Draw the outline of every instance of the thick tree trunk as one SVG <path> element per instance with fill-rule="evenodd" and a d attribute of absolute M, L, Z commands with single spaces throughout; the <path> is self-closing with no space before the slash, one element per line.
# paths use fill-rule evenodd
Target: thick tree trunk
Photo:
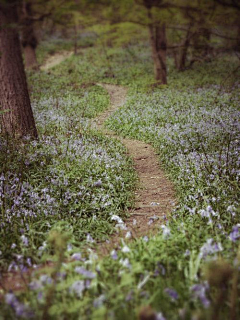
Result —
<path fill-rule="evenodd" d="M 150 41 L 154 66 L 154 70 L 155 78 L 160 84 L 167 84 L 167 68 L 166 64 L 167 46 L 166 32 L 166 28 L 164 23 L 160 25 L 158 24 L 154 24 L 152 15 L 151 10 L 151 8 L 147 8 L 148 10 L 148 14 L 149 22 L 148 26 L 149 30 Z"/>
<path fill-rule="evenodd" d="M 33 137 L 37 137 L 37 132 L 32 112 L 25 73 L 22 59 L 20 43 L 17 31 L 16 29 L 17 17 L 16 9 L 14 5 L 0 5 L 0 53 L 1 51 L 0 60 L 0 109 L 3 113 L 1 115 L 1 126 L 2 132 L 14 137 L 20 137 L 28 135 Z"/>
<path fill-rule="evenodd" d="M 34 22 L 32 18 L 32 13 L 31 4 L 32 3 L 28 2 L 29 3 L 23 2 L 23 5 L 21 15 L 21 42 L 24 50 L 25 64 L 26 69 L 38 69 L 39 67 L 36 56 L 36 48 L 38 43 L 34 30 Z"/>

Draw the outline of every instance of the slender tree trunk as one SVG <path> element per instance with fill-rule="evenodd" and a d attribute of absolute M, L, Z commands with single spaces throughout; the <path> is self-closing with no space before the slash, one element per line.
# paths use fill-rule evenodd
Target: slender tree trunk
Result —
<path fill-rule="evenodd" d="M 211 36 L 211 32 L 208 28 L 202 27 L 200 26 L 193 39 L 193 45 L 197 56 L 206 57 L 211 51 L 211 49 L 209 45 L 209 43 Z"/>
<path fill-rule="evenodd" d="M 160 69 L 158 73 L 156 74 L 160 74 L 160 76 L 159 80 L 160 80 L 162 84 L 167 84 L 167 65 L 166 61 L 167 55 L 167 43 L 166 32 L 166 28 L 165 24 L 160 25 L 162 26 L 156 26 L 156 43 L 158 60 L 160 61 Z"/>
<path fill-rule="evenodd" d="M 179 52 L 178 48 L 174 48 L 173 51 L 174 64 L 176 69 L 180 68 L 179 67 Z M 178 45 L 174 44 L 172 45 L 176 46 Z"/>
<path fill-rule="evenodd" d="M 178 60 L 177 67 L 179 71 L 183 71 L 185 69 L 186 65 L 187 56 L 189 45 L 190 45 L 191 33 L 190 28 L 191 30 L 191 24 L 189 27 L 185 38 L 180 49 L 179 58 Z"/>
<path fill-rule="evenodd" d="M 39 67 L 36 56 L 36 48 L 38 43 L 34 30 L 34 22 L 32 18 L 32 10 L 31 5 L 32 5 L 29 1 L 27 4 L 24 0 L 21 15 L 21 27 L 22 25 L 21 32 L 21 41 L 23 48 L 25 60 L 25 65 L 26 69 L 38 69 Z"/>
<path fill-rule="evenodd" d="M 235 46 L 237 51 L 240 52 L 240 25 L 238 25 L 237 30 L 237 37 L 236 46 Z"/>
<path fill-rule="evenodd" d="M 77 40 L 77 26 L 75 23 L 74 28 L 74 55 L 77 55 L 78 51 Z"/>
<path fill-rule="evenodd" d="M 211 50 L 210 46 L 209 45 L 211 37 L 211 30 L 210 30 L 207 28 L 202 28 L 203 45 L 203 54 L 204 56 L 208 56 L 210 54 Z"/>
<path fill-rule="evenodd" d="M 167 45 L 166 32 L 166 28 L 164 23 L 160 25 L 155 25 L 153 22 L 152 14 L 151 13 L 151 9 L 148 9 L 148 13 L 149 23 L 148 25 L 149 31 L 151 48 L 152 52 L 152 56 L 154 64 L 154 69 L 155 79 L 161 84 L 167 84 L 167 68 L 166 63 Z"/>
<path fill-rule="evenodd" d="M 39 67 L 36 56 L 36 52 L 34 47 L 30 45 L 26 45 L 22 47 L 24 48 L 23 49 L 25 60 L 25 65 L 26 69 L 39 69 Z"/>
<path fill-rule="evenodd" d="M 31 107 L 26 78 L 22 59 L 20 42 L 16 28 L 17 20 L 17 14 L 16 7 L 13 3 L 12 5 L 0 5 L 0 53 L 1 51 L 0 60 L 0 110 L 2 111 L 1 118 L 1 129 L 3 133 L 16 137 L 21 137 L 27 135 L 34 137 L 37 137 L 37 132 Z"/>

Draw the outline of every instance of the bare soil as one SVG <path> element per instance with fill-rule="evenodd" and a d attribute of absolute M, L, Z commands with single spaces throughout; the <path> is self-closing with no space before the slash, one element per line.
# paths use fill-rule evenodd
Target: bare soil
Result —
<path fill-rule="evenodd" d="M 40 68 L 41 70 L 45 70 L 45 71 L 50 69 L 57 65 L 72 55 L 73 55 L 73 52 L 71 51 L 64 51 L 57 53 L 49 57 L 45 62 Z"/>

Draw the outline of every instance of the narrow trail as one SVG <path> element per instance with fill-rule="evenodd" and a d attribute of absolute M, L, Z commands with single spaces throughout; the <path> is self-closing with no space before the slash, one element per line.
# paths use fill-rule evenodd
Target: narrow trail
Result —
<path fill-rule="evenodd" d="M 143 142 L 136 140 L 122 138 L 118 136 L 114 132 L 104 128 L 104 123 L 106 119 L 120 107 L 123 106 L 126 100 L 127 88 L 121 86 L 106 84 L 97 84 L 106 89 L 109 94 L 111 106 L 104 112 L 92 121 L 92 127 L 100 131 L 109 136 L 117 138 L 126 146 L 128 154 L 133 160 L 135 169 L 139 178 L 139 185 L 135 193 L 136 204 L 134 208 L 129 210 L 129 218 L 127 218 L 125 222 L 127 229 L 120 233 L 123 238 L 129 230 L 133 238 L 144 236 L 157 229 L 162 224 L 173 207 L 176 200 L 173 184 L 168 179 L 165 172 L 161 169 L 158 158 L 152 146 Z M 119 234 L 116 234 L 111 237 L 108 245 L 104 244 L 100 244 L 99 251 L 106 255 L 113 247 L 119 243 Z"/>
<path fill-rule="evenodd" d="M 57 53 L 49 57 L 41 67 L 40 65 L 40 70 L 45 71 L 46 71 L 52 68 L 60 63 L 69 57 L 73 55 L 73 52 L 71 51 L 64 51 Z"/>

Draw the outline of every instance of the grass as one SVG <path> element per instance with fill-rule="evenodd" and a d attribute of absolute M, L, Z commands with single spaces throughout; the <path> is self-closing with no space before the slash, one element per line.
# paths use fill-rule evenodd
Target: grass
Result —
<path fill-rule="evenodd" d="M 110 49 L 106 52 L 98 48 L 87 49 L 83 55 L 70 58 L 47 74 L 31 75 L 33 87 L 32 95 L 36 105 L 35 110 L 43 140 L 37 146 L 24 146 L 33 150 L 21 152 L 14 150 L 8 154 L 11 159 L 35 154 L 32 166 L 28 165 L 24 172 L 38 189 L 43 191 L 40 181 L 49 176 L 52 180 L 50 198 L 58 199 L 56 208 L 64 216 L 52 215 L 54 221 L 44 234 L 46 241 L 41 247 L 41 260 L 59 261 L 56 265 L 33 277 L 28 291 L 17 294 L 7 293 L 1 307 L 2 317 L 43 319 L 47 315 L 49 319 L 135 319 L 149 315 L 156 319 L 235 319 L 239 311 L 239 266 L 240 262 L 239 243 L 240 233 L 239 218 L 239 162 L 238 158 L 239 142 L 239 86 L 237 68 L 238 60 L 231 56 L 223 56 L 208 63 L 195 65 L 193 69 L 178 74 L 169 61 L 169 83 L 168 87 L 154 88 L 152 78 L 151 61 L 146 45 L 130 49 Z M 85 241 L 82 249 L 78 242 L 84 239 L 91 243 L 91 237 L 99 239 L 113 230 L 110 218 L 112 213 L 121 215 L 122 209 L 127 206 L 135 180 L 130 161 L 124 155 L 124 149 L 116 142 L 89 131 L 85 117 L 94 117 L 107 103 L 107 97 L 103 89 L 93 85 L 98 81 L 129 85 L 129 95 L 126 105 L 118 110 L 107 122 L 107 126 L 122 135 L 149 142 L 153 145 L 177 189 L 179 204 L 156 235 L 139 239 L 131 243 L 122 242 L 122 247 L 100 260 Z M 25 250 L 24 239 L 19 232 L 13 231 L 21 243 L 14 253 Z M 99 207 L 102 199 L 110 194 L 111 203 L 105 208 Z M 20 162 L 9 160 L 14 165 L 6 172 L 18 172 Z M 43 227 L 48 219 L 39 215 L 39 226 Z M 75 196 L 80 190 L 82 203 L 75 203 Z M 73 263 L 67 264 L 61 263 L 70 257 Z M 11 242 L 6 257 L 12 254 Z M 50 199 L 49 209 L 53 210 L 54 206 Z M 43 169 L 39 169 L 43 157 Z M 61 180 L 55 186 L 54 180 Z M 34 248 L 32 243 L 27 248 Z M 79 214 L 82 219 L 75 218 Z"/>

